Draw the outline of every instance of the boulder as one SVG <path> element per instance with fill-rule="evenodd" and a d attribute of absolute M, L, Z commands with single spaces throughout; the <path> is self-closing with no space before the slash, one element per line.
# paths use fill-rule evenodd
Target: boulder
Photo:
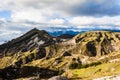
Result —
<path fill-rule="evenodd" d="M 54 76 L 54 77 L 47 79 L 50 80 L 68 80 L 68 78 L 63 76 Z"/>

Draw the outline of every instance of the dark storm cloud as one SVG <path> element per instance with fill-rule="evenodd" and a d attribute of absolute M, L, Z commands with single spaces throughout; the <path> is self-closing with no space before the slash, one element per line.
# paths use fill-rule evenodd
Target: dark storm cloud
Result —
<path fill-rule="evenodd" d="M 87 0 L 82 4 L 80 4 L 72 6 L 72 7 L 69 11 L 72 15 L 83 16 L 113 16 L 120 15 L 120 6 L 119 2 L 120 2 L 119 0 L 100 0 L 102 1 L 98 0 Z"/>

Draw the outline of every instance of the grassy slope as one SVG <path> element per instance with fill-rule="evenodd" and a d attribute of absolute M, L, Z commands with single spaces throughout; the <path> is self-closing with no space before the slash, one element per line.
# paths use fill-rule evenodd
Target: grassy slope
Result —
<path fill-rule="evenodd" d="M 37 52 L 39 50 L 37 48 L 35 49 L 34 50 L 30 52 L 31 51 L 20 53 L 19 52 L 12 56 L 7 56 L 0 59 L 0 69 L 2 69 L 11 65 L 15 65 L 13 64 L 21 59 L 23 59 L 31 54 L 33 54 Z"/>
<path fill-rule="evenodd" d="M 97 66 L 94 66 L 86 68 L 80 69 L 70 70 L 63 74 L 63 75 L 68 77 L 72 79 L 71 80 L 79 79 L 86 80 L 87 80 L 100 77 L 105 76 L 111 75 L 118 74 L 120 73 L 120 62 L 115 62 L 117 63 L 104 63 Z"/>
<path fill-rule="evenodd" d="M 69 70 L 62 75 L 69 77 L 71 80 L 76 80 L 74 79 L 78 80 L 82 79 L 83 80 L 89 80 L 90 78 L 90 80 L 94 78 L 97 78 L 105 76 L 115 75 L 120 74 L 120 60 L 118 61 L 114 61 L 115 59 L 119 59 L 120 52 L 118 51 L 119 52 L 114 52 L 110 54 L 104 56 L 103 55 L 101 60 L 101 57 L 97 60 L 102 62 L 103 63 L 96 66 L 92 66 L 87 68 L 77 69 L 73 69 Z M 112 60 L 115 62 L 110 62 Z"/>

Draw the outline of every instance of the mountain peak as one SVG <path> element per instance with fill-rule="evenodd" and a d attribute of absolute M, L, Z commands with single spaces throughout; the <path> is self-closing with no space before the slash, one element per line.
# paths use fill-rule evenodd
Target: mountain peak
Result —
<path fill-rule="evenodd" d="M 35 34 L 42 35 L 40 34 L 45 35 L 46 34 L 50 36 L 51 35 L 47 34 L 49 33 L 44 30 L 40 30 L 36 28 L 34 28 L 32 29 L 25 34 L 23 35 L 34 35 Z"/>
<path fill-rule="evenodd" d="M 36 28 L 34 28 L 30 30 L 25 34 L 23 35 L 29 34 L 40 33 L 44 33 L 49 34 L 44 30 L 40 30 Z"/>
<path fill-rule="evenodd" d="M 32 28 L 34 29 L 31 29 L 31 31 L 38 31 L 40 30 L 36 28 Z"/>
<path fill-rule="evenodd" d="M 38 30 L 37 28 L 33 28 L 33 29 L 29 31 L 23 35 L 6 43 L 1 45 L 0 46 L 0 53 L 7 54 L 7 52 L 10 56 L 9 52 L 10 53 L 12 54 L 20 51 L 27 51 L 35 48 L 40 46 L 44 46 L 48 44 L 48 42 L 51 43 L 53 42 L 52 37 L 44 30 Z M 7 51 L 5 50 L 8 49 Z"/>

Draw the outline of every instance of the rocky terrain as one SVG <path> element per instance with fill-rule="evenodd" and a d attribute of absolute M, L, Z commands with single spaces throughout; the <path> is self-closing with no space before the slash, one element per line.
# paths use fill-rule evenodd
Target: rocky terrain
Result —
<path fill-rule="evenodd" d="M 107 76 L 99 78 L 93 79 L 94 80 L 119 80 L 120 79 L 120 75 L 115 75 L 111 76 Z"/>
<path fill-rule="evenodd" d="M 119 32 L 105 31 L 91 31 L 79 34 L 75 36 L 65 34 L 57 37 L 54 37 L 50 35 L 45 31 L 34 28 L 30 31 L 23 35 L 4 44 L 0 45 L 0 78 L 9 80 L 16 79 L 22 80 L 24 77 L 24 79 L 29 78 L 42 79 L 46 79 L 53 80 L 54 76 L 57 76 L 55 80 L 60 80 L 61 76 L 64 80 L 70 79 L 71 80 L 91 79 L 104 76 L 116 74 L 119 74 L 119 69 L 120 63 L 119 65 L 120 51 L 120 34 Z M 94 75 L 93 77 L 89 75 Z M 87 72 L 85 74 L 84 70 L 85 71 Z"/>

